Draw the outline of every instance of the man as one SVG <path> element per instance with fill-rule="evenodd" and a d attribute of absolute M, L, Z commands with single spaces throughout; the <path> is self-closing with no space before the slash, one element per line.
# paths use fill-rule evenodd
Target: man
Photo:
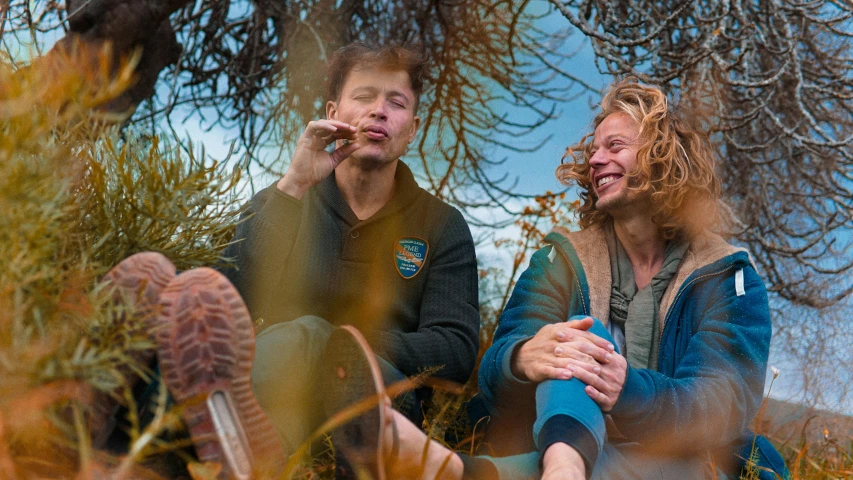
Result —
<path fill-rule="evenodd" d="M 767 293 L 745 250 L 731 246 L 711 231 L 720 225 L 717 207 L 720 185 L 714 171 L 714 154 L 707 137 L 682 120 L 659 89 L 627 81 L 615 84 L 603 100 L 594 131 L 566 152 L 573 161 L 556 169 L 562 182 L 576 181 L 580 187 L 580 232 L 558 229 L 546 237 L 547 246 L 535 254 L 517 284 L 499 322 L 493 345 L 487 350 L 480 369 L 480 390 L 492 413 L 491 438 L 528 440 L 502 458 L 453 458 L 443 478 L 459 478 L 462 465 L 468 478 L 528 478 L 559 479 L 610 478 L 698 478 L 741 474 L 746 459 L 754 453 L 761 478 L 776 478 L 772 471 L 787 476 L 783 460 L 765 438 L 754 436 L 747 428 L 761 404 L 771 331 Z M 426 441 L 397 415 L 401 451 Z M 514 420 L 515 429 L 499 429 L 507 418 Z"/>
<path fill-rule="evenodd" d="M 602 112 L 595 118 L 595 131 L 566 153 L 575 161 L 560 166 L 556 172 L 562 182 L 576 181 L 581 189 L 580 232 L 555 231 L 545 239 L 550 245 L 536 254 L 518 284 L 500 322 L 494 343 L 485 356 L 480 378 L 482 392 L 498 416 L 512 395 L 536 396 L 533 438 L 541 455 L 543 478 L 604 478 L 629 474 L 642 478 L 696 478 L 707 474 L 712 457 L 718 473 L 740 474 L 736 454 L 748 456 L 753 444 L 777 463 L 765 463 L 783 474 L 781 459 L 766 439 L 755 440 L 747 427 L 761 404 L 771 331 L 767 293 L 745 250 L 731 246 L 711 232 L 720 225 L 717 207 L 720 185 L 714 171 L 715 156 L 707 137 L 681 119 L 659 89 L 628 81 L 615 84 L 602 101 Z M 613 425 L 605 437 L 605 418 Z"/>
<path fill-rule="evenodd" d="M 325 119 L 310 122 L 298 141 L 285 176 L 253 198 L 245 221 L 239 225 L 235 243 L 226 253 L 237 265 L 227 274 L 245 300 L 253 318 L 263 320 L 252 376 L 253 389 L 291 454 L 324 419 L 314 406 L 323 392 L 312 391 L 318 361 L 336 325 L 350 324 L 362 331 L 377 354 L 386 384 L 425 372 L 463 384 L 473 371 L 478 349 L 479 322 L 476 261 L 472 237 L 460 212 L 418 187 L 410 170 L 400 159 L 415 138 L 421 120 L 416 114 L 425 74 L 425 64 L 413 50 L 398 46 L 375 48 L 356 43 L 343 48 L 331 59 L 329 99 Z M 415 420 L 422 407 L 409 396 L 401 409 Z"/>

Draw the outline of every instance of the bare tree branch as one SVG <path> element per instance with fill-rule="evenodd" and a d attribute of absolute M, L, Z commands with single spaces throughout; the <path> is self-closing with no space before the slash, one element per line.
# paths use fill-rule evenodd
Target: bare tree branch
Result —
<path fill-rule="evenodd" d="M 771 283 L 769 288 L 788 301 L 814 307 L 828 306 L 840 300 L 853 289 L 850 231 L 853 218 L 853 150 L 853 117 L 847 104 L 853 93 L 853 77 L 850 46 L 853 11 L 848 3 L 818 0 L 807 2 L 781 0 L 759 1 L 668 2 L 596 0 L 551 1 L 569 22 L 591 38 L 601 70 L 618 76 L 635 75 L 647 82 L 662 84 L 681 97 L 681 103 L 704 112 L 721 145 L 724 160 L 721 167 L 727 199 L 740 222 L 735 236 L 750 247 L 755 260 Z"/>

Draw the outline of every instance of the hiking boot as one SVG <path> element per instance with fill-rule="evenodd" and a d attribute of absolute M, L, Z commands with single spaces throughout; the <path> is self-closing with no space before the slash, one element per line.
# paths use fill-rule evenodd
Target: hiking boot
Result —
<path fill-rule="evenodd" d="M 142 252 L 130 256 L 112 268 L 100 281 L 104 288 L 111 289 L 110 295 L 114 303 L 119 305 L 127 301 L 132 302 L 131 312 L 137 318 L 142 320 L 141 328 L 151 336 L 150 328 L 158 312 L 160 293 L 175 276 L 176 272 L 175 266 L 162 254 L 154 252 Z M 104 448 L 117 423 L 117 413 L 121 405 L 117 399 L 120 395 L 112 396 L 106 393 L 98 391 L 92 394 L 89 422 L 89 430 L 94 448 Z M 141 378 L 129 366 L 121 366 L 118 371 L 125 380 L 125 387 L 132 390 Z M 143 351 L 135 351 L 130 354 L 137 365 L 150 365 L 155 354 L 154 348 Z"/>
<path fill-rule="evenodd" d="M 331 432 L 332 442 L 338 461 L 342 455 L 351 466 L 366 468 L 379 480 L 385 480 L 385 464 L 384 427 L 386 420 L 386 404 L 390 404 L 375 355 L 358 329 L 348 325 L 339 327 L 331 334 L 321 362 L 317 392 L 322 398 L 324 413 L 328 419 L 336 415 L 344 415 L 340 419 L 343 423 Z M 351 414 L 341 412 L 350 407 L 355 407 Z"/>
<path fill-rule="evenodd" d="M 181 273 L 165 288 L 160 297 L 161 313 L 157 318 L 156 334 L 158 358 L 163 380 L 182 414 L 199 458 L 203 462 L 216 462 L 222 465 L 221 478 L 248 479 L 261 472 L 273 476 L 286 458 L 277 433 L 253 395 L 250 377 L 255 348 L 254 330 L 250 316 L 238 292 L 224 276 L 212 269 L 203 267 Z"/>

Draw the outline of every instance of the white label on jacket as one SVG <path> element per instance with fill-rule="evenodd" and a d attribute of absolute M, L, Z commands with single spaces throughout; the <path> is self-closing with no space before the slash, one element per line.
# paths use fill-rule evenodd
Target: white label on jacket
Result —
<path fill-rule="evenodd" d="M 551 248 L 550 253 L 549 251 L 548 258 L 550 263 L 553 263 L 554 259 L 556 256 L 556 251 L 554 246 L 552 244 Z"/>
<path fill-rule="evenodd" d="M 744 273 L 742 268 L 736 271 L 735 278 L 735 282 L 736 292 L 737 296 L 741 296 L 745 295 L 744 282 Z"/>

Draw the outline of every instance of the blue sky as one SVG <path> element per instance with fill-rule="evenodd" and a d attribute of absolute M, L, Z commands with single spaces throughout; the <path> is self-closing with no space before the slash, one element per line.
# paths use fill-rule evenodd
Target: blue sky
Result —
<path fill-rule="evenodd" d="M 554 176 L 554 171 L 567 147 L 589 131 L 591 122 L 595 114 L 596 103 L 601 99 L 598 95 L 588 94 L 558 106 L 558 117 L 539 128 L 536 134 L 526 139 L 530 147 L 550 135 L 552 139 L 534 153 L 496 152 L 499 157 L 508 156 L 508 160 L 503 167 L 505 172 L 518 178 L 518 191 L 528 194 L 538 194 L 548 190 L 555 191 L 563 188 Z M 595 56 L 587 38 L 578 32 L 574 32 L 568 44 L 568 50 L 578 50 L 571 65 L 567 66 L 571 73 L 595 88 L 603 89 L 612 81 L 612 77 L 600 74 L 595 65 Z M 541 21 L 541 28 L 551 31 L 567 27 L 569 22 L 558 13 L 552 13 Z M 513 144 L 513 139 L 502 139 Z M 521 121 L 533 119 L 522 118 Z"/>

